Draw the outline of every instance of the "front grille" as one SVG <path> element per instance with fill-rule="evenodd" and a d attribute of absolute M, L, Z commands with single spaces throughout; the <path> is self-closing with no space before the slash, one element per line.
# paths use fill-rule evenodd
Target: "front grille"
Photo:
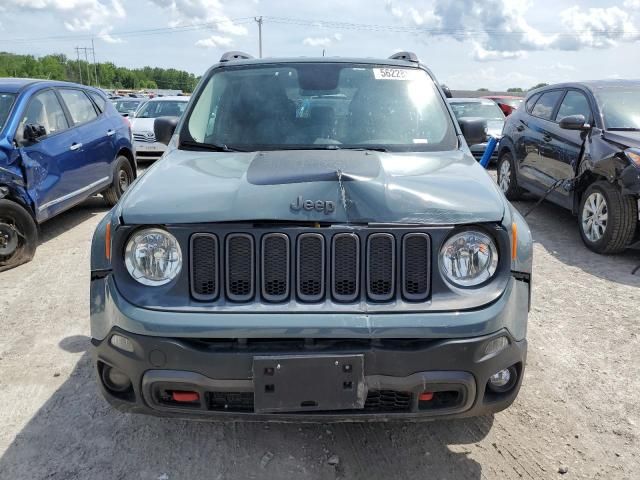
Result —
<path fill-rule="evenodd" d="M 418 301 L 426 299 L 429 292 L 430 280 L 430 239 L 428 235 L 420 233 L 411 233 L 403 236 L 403 283 L 402 287 L 403 291 L 403 295 L 407 300 Z"/>
<path fill-rule="evenodd" d="M 386 303 L 395 301 L 422 302 L 429 300 L 431 284 L 431 238 L 426 232 L 371 232 L 364 228 L 346 232 L 315 229 L 284 228 L 281 232 L 260 231 L 250 232 L 195 233 L 190 238 L 190 285 L 192 297 L 200 301 L 228 301 L 238 303 L 257 301 L 274 304 L 293 301 L 303 303 L 331 302 L 346 304 L 357 302 Z"/>
<path fill-rule="evenodd" d="M 364 409 L 368 411 L 388 412 L 391 411 L 409 411 L 411 408 L 411 400 L 412 396 L 410 392 L 403 392 L 391 390 L 381 390 L 379 391 L 373 390 L 369 392 L 366 400 Z"/>
<path fill-rule="evenodd" d="M 209 410 L 218 411 L 243 412 L 253 412 L 254 408 L 254 396 L 253 392 L 206 392 L 206 405 Z"/>
<path fill-rule="evenodd" d="M 239 234 L 227 235 L 226 250 L 226 285 L 227 295 L 230 300 L 238 302 L 250 301 L 254 295 L 254 269 L 255 261 L 253 237 L 247 234 Z"/>
<path fill-rule="evenodd" d="M 313 233 L 306 233 L 298 236 L 297 261 L 297 290 L 298 296 L 302 301 L 313 302 L 321 300 L 324 295 L 325 259 L 325 251 L 324 238 L 322 235 Z"/>
<path fill-rule="evenodd" d="M 412 393 L 408 392 L 402 392 L 390 390 L 369 390 L 363 410 L 352 410 L 353 413 L 375 413 L 398 412 L 407 412 L 411 410 Z M 243 412 L 254 412 L 254 396 L 253 392 L 206 392 L 205 396 L 207 408 L 212 411 Z M 322 412 L 312 412 L 317 414 Z"/>
<path fill-rule="evenodd" d="M 376 233 L 368 237 L 368 252 L 367 289 L 369 297 L 377 301 L 388 301 L 393 297 L 394 291 L 395 259 L 395 240 L 392 235 L 384 233 Z"/>
<path fill-rule="evenodd" d="M 155 135 L 151 133 L 149 135 L 140 133 L 134 133 L 132 134 L 134 141 L 146 143 L 154 143 L 156 140 Z"/>
<path fill-rule="evenodd" d="M 332 268 L 333 272 L 332 281 L 332 295 L 337 301 L 350 302 L 355 300 L 358 295 L 358 291 L 360 271 L 360 263 L 359 240 L 358 236 L 354 234 L 345 233 L 335 235 L 333 239 L 332 258 Z"/>
<path fill-rule="evenodd" d="M 218 295 L 218 281 L 217 274 L 219 265 L 217 236 L 209 234 L 194 234 L 191 238 L 191 283 L 192 295 L 199 300 L 214 300 Z"/>
<path fill-rule="evenodd" d="M 289 276 L 290 268 L 289 239 L 285 234 L 275 233 L 264 235 L 262 242 L 261 263 L 262 269 L 262 292 L 263 296 L 267 301 L 278 302 L 286 300 L 289 295 Z"/>

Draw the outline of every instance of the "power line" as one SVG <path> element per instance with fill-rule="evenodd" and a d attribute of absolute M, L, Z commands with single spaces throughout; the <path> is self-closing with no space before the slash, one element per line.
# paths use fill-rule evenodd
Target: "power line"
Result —
<path fill-rule="evenodd" d="M 88 40 L 96 38 L 115 38 L 152 35 L 168 33 L 177 33 L 200 30 L 215 27 L 222 24 L 229 25 L 242 25 L 250 23 L 254 21 L 254 17 L 242 17 L 233 19 L 190 24 L 186 25 L 170 27 L 160 27 L 149 29 L 145 29 L 116 32 L 112 32 L 101 34 L 61 35 L 38 37 L 1 39 L 0 43 L 32 43 L 43 40 L 58 40 L 67 41 Z"/>

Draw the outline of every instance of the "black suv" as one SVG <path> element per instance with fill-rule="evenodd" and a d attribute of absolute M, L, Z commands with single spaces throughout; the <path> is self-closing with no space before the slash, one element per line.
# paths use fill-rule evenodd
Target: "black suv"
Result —
<path fill-rule="evenodd" d="M 517 200 L 524 190 L 539 196 L 546 196 L 551 201 L 570 210 L 579 217 L 580 233 L 587 247 L 598 253 L 618 253 L 637 241 L 640 188 L 640 81 L 614 80 L 559 84 L 537 89 L 528 95 L 524 107 L 508 117 L 499 149 L 498 172 L 498 184 L 509 200 Z"/>

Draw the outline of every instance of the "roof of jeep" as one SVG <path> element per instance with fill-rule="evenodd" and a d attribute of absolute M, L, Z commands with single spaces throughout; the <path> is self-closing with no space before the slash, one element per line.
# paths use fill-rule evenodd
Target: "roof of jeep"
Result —
<path fill-rule="evenodd" d="M 335 63 L 375 65 L 385 65 L 403 67 L 419 67 L 418 63 L 410 61 L 385 58 L 363 58 L 341 57 L 298 57 L 276 58 L 269 57 L 260 59 L 253 58 L 249 59 L 235 59 L 217 63 L 220 65 L 250 65 L 273 64 L 302 63 Z"/>

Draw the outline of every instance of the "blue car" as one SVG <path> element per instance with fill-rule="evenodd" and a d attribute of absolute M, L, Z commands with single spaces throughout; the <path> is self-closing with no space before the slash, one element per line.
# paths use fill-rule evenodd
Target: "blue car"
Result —
<path fill-rule="evenodd" d="M 119 114 L 100 90 L 72 83 L 39 80 L 0 78 L 0 272 L 31 260 L 37 247 L 38 225 L 95 194 L 101 193 L 108 205 L 113 206 L 136 177 L 136 160 L 133 152 L 129 122 Z"/>

